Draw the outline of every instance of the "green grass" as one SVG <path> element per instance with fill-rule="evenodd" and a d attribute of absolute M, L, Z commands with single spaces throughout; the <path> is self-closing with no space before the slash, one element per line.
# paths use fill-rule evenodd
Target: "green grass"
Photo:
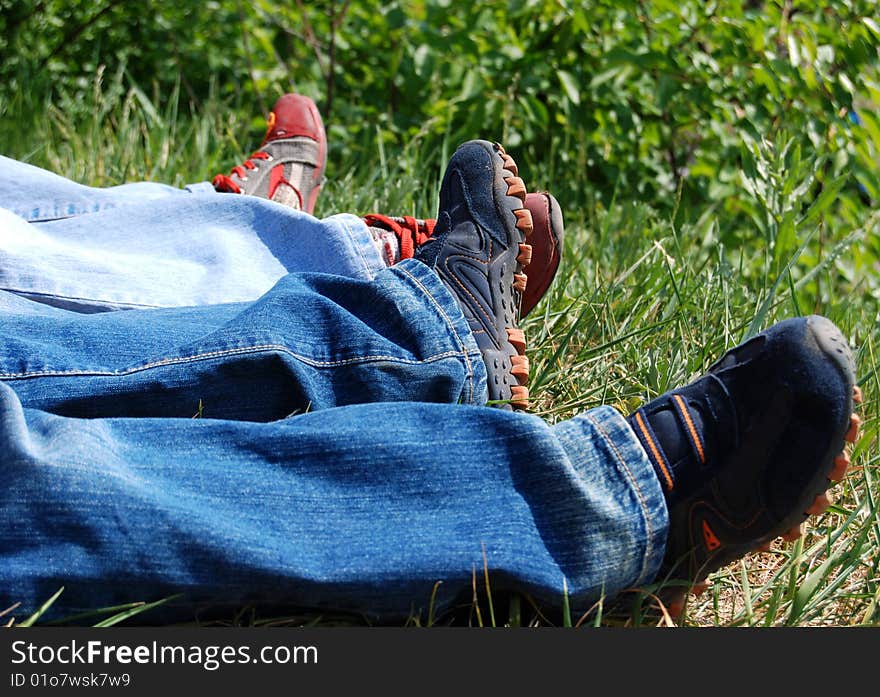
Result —
<path fill-rule="evenodd" d="M 724 233 L 731 217 L 722 202 L 664 215 L 647 203 L 629 200 L 622 190 L 611 204 L 592 197 L 590 181 L 579 171 L 554 173 L 583 194 L 576 200 L 560 200 L 566 217 L 565 257 L 554 288 L 525 324 L 532 370 L 533 412 L 552 422 L 606 403 L 627 414 L 644 401 L 698 376 L 725 349 L 778 320 L 799 314 L 822 313 L 838 324 L 855 347 L 859 381 L 864 393 L 862 436 L 854 448 L 852 473 L 834 491 L 837 501 L 828 512 L 810 522 L 806 536 L 795 544 L 778 543 L 771 552 L 753 555 L 712 575 L 710 591 L 689 603 L 683 622 L 692 625 L 880 625 L 880 527 L 875 510 L 880 493 L 880 377 L 878 373 L 878 259 L 866 252 L 879 233 L 878 213 L 852 195 L 852 182 L 824 182 L 825 196 L 806 185 L 822 163 L 803 153 L 793 168 L 783 139 L 753 147 L 754 169 L 744 162 L 743 185 L 756 187 L 753 209 L 739 212 L 755 219 L 755 236 L 732 243 Z M 151 180 L 180 185 L 210 177 L 240 161 L 260 141 L 263 115 L 234 110 L 212 98 L 194 112 L 173 96 L 161 110 L 155 97 L 116 78 L 96 83 L 90 100 L 18 98 L 0 104 L 0 151 L 88 184 L 104 186 L 135 180 Z M 432 145 L 418 137 L 401 147 L 377 147 L 375 157 L 357 161 L 331 148 L 327 183 L 316 214 L 384 212 L 432 216 L 436 210 L 439 176 L 455 142 Z M 488 571 L 474 570 L 474 603 L 468 622 L 475 625 L 547 624 L 524 595 L 496 607 Z M 229 624 L 356 624 L 357 619 L 316 615 L 266 617 L 246 607 Z M 572 616 L 562 593 L 562 625 L 588 626 L 619 622 L 601 602 L 582 617 Z M 153 606 L 135 604 L 96 611 L 94 622 L 113 625 Z M 554 188 L 541 162 L 521 162 L 521 173 L 530 187 Z M 430 613 L 426 621 L 411 617 L 411 625 L 444 622 Z M 44 608 L 26 622 L 38 622 Z"/>

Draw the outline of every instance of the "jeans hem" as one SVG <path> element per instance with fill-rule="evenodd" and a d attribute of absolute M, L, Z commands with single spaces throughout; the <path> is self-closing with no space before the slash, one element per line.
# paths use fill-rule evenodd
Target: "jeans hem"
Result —
<path fill-rule="evenodd" d="M 366 225 L 362 219 L 352 214 L 345 213 L 331 216 L 320 221 L 324 224 L 341 229 L 342 233 L 341 238 L 346 240 L 352 257 L 358 259 L 363 268 L 363 277 L 370 280 L 374 278 L 376 273 L 388 267 L 382 258 L 373 242 Z"/>
<path fill-rule="evenodd" d="M 635 536 L 643 547 L 639 568 L 634 570 L 634 578 L 631 585 L 638 586 L 653 581 L 659 571 L 664 557 L 669 525 L 668 511 L 661 486 L 643 448 L 623 416 L 610 406 L 603 406 L 585 412 L 560 425 L 566 431 L 572 427 L 577 429 L 577 433 L 568 435 L 561 439 L 575 467 L 583 469 L 591 466 L 591 462 L 576 441 L 586 438 L 599 438 L 607 445 L 606 453 L 611 457 L 605 470 L 609 477 L 618 476 L 631 494 L 634 511 L 644 534 Z"/>

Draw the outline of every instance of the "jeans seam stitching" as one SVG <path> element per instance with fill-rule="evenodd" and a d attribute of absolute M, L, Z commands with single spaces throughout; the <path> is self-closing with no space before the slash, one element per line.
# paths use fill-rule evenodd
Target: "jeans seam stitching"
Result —
<path fill-rule="evenodd" d="M 653 544 L 654 532 L 650 514 L 648 510 L 647 502 L 644 497 L 638 482 L 632 473 L 616 444 L 610 436 L 603 424 L 595 420 L 591 414 L 586 414 L 586 419 L 592 423 L 612 449 L 618 462 L 626 472 L 639 500 L 648 531 L 646 549 L 642 564 L 642 568 L 639 575 L 638 582 L 641 582 L 647 573 L 647 567 L 648 561 L 653 555 Z"/>
<path fill-rule="evenodd" d="M 474 372 L 465 343 L 459 334 L 454 324 L 448 314 L 436 300 L 425 285 L 417 278 L 406 269 L 402 267 L 397 267 L 398 270 L 405 275 L 423 291 L 429 302 L 433 304 L 437 311 L 441 314 L 459 346 L 460 351 L 455 353 L 462 356 L 466 365 L 468 390 L 468 403 L 474 403 Z M 438 282 L 442 283 L 438 276 Z"/>
<path fill-rule="evenodd" d="M 449 351 L 432 355 L 420 360 L 416 360 L 386 355 L 372 355 L 334 361 L 321 361 L 297 354 L 286 347 L 274 343 L 255 346 L 221 350 L 186 356 L 164 359 L 128 369 L 111 371 L 86 370 L 46 371 L 15 373 L 0 372 L 0 379 L 19 379 L 23 378 L 84 375 L 95 375 L 118 376 L 125 375 L 165 366 L 220 357 L 276 350 L 285 353 L 302 362 L 317 368 L 348 365 L 364 362 L 388 361 L 415 365 L 432 362 L 451 357 L 458 357 L 462 355 L 460 351 Z"/>

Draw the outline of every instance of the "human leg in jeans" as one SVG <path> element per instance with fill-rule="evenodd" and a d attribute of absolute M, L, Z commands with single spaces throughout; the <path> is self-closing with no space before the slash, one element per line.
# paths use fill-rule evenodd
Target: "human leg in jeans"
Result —
<path fill-rule="evenodd" d="M 253 300 L 268 290 L 286 272 L 315 271 L 366 279 L 385 266 L 362 220 L 346 213 L 319 220 L 303 212 L 255 197 L 223 195 L 212 191 L 190 193 L 158 185 L 144 184 L 152 192 L 158 189 L 158 196 L 143 197 L 135 184 L 117 188 L 128 192 L 134 187 L 136 195 L 117 196 L 111 207 L 55 220 L 30 220 L 17 214 L 29 212 L 0 194 L 0 287 L 38 301 L 83 312 L 152 307 L 165 307 Z M 55 175 L 0 157 L 0 193 L 6 179 L 19 182 L 22 193 L 44 191 L 43 178 L 56 179 Z M 108 190 L 92 189 L 64 180 L 46 194 L 51 200 L 30 212 L 39 214 L 57 205 L 66 210 L 73 200 L 94 198 L 95 207 Z"/>
<path fill-rule="evenodd" d="M 287 272 L 312 271 L 366 279 L 385 265 L 363 221 L 353 215 L 335 215 L 320 221 L 312 217 L 326 162 L 326 135 L 315 103 L 303 95 L 289 94 L 277 101 L 264 142 L 253 156 L 230 175 L 178 189 L 158 183 L 142 182 L 107 188 L 85 186 L 27 164 L 0 157 L 0 287 L 38 301 L 83 312 L 237 302 L 257 299 Z M 217 191 L 232 191 L 253 194 L 235 197 Z"/>
<path fill-rule="evenodd" d="M 198 343 L 218 338 L 210 332 L 194 341 L 192 354 L 131 363 L 132 370 L 108 369 L 102 354 L 121 351 L 120 336 L 136 336 L 138 325 L 101 322 L 80 334 L 85 322 L 180 312 L 165 328 L 194 323 L 200 314 L 230 318 L 228 307 L 204 307 L 190 313 L 179 310 L 83 315 L 70 313 L 64 341 L 49 356 L 23 325 L 4 330 L 0 395 L 0 458 L 4 483 L 0 495 L 0 605 L 21 602 L 28 613 L 64 585 L 56 614 L 181 593 L 188 612 L 201 604 L 226 607 L 250 603 L 358 611 L 386 621 L 413 612 L 425 617 L 437 582 L 434 612 L 441 613 L 469 593 L 472 574 L 486 566 L 493 590 L 526 592 L 545 606 L 558 608 L 566 591 L 574 612 L 586 611 L 595 600 L 673 573 L 687 548 L 691 528 L 680 511 L 695 510 L 712 530 L 700 565 L 755 546 L 787 529 L 791 511 L 769 523 L 746 510 L 750 530 L 736 506 L 726 510 L 702 494 L 718 485 L 717 471 L 729 478 L 732 464 L 716 440 L 727 437 L 732 455 L 757 451 L 748 413 L 742 435 L 731 434 L 743 396 L 733 393 L 737 376 L 767 366 L 767 360 L 738 363 L 683 394 L 708 461 L 697 468 L 689 439 L 694 432 L 664 421 L 664 408 L 678 403 L 673 395 L 657 401 L 640 418 L 627 419 L 605 406 L 552 426 L 531 415 L 475 405 L 405 401 L 330 406 L 284 418 L 277 394 L 237 393 L 236 374 L 264 371 L 265 350 L 278 363 L 301 360 L 284 351 L 245 343 L 244 334 L 231 330 L 229 351 Z M 303 384 L 359 363 L 361 397 L 368 400 L 422 372 L 443 383 L 460 386 L 461 400 L 467 402 L 474 370 L 483 372 L 472 337 L 458 333 L 464 316 L 425 266 L 412 262 L 386 274 L 398 297 L 409 297 L 407 315 L 363 331 L 353 348 L 374 341 L 400 345 L 398 354 L 381 360 L 351 354 L 319 367 L 310 355 L 301 371 Z M 810 428 L 808 442 L 779 442 L 759 460 L 779 468 L 837 478 L 820 457 L 842 445 L 843 429 L 830 421 L 825 429 Z M 805 414 L 835 414 L 848 386 L 826 357 L 816 387 L 835 387 L 825 402 L 810 394 Z M 775 418 L 804 404 L 803 394 L 768 386 L 762 375 L 760 395 L 770 395 Z M 423 361 L 415 360 L 404 337 L 432 322 L 439 343 Z M 220 418 L 191 418 L 192 405 L 209 393 L 233 403 Z M 774 493 L 795 494 L 794 507 L 816 485 L 787 478 L 760 484 Z M 266 326 L 289 321 L 271 305 L 253 304 L 251 319 Z M 789 349 L 779 356 L 792 366 L 784 379 L 803 374 L 806 359 Z M 776 436 L 788 434 L 805 416 L 768 423 Z M 331 323 L 314 321 L 313 344 L 326 346 Z M 126 379 L 150 388 L 148 409 L 127 387 Z M 682 526 L 670 556 L 670 510 Z M 653 445 L 643 446 L 643 424 L 652 425 Z M 751 472 L 731 481 L 742 484 L 758 481 Z M 404 268 L 425 284 L 406 283 Z M 227 392 L 217 392 L 225 375 L 231 379 Z M 255 342 L 261 342 L 257 324 L 249 324 Z M 718 422 L 710 420 L 707 404 L 716 408 Z M 657 461 L 674 462 L 667 473 Z M 64 311 L 37 306 L 44 314 Z"/>
<path fill-rule="evenodd" d="M 540 602 L 558 607 L 566 586 L 574 608 L 584 609 L 601 594 L 648 582 L 660 567 L 667 520 L 662 494 L 651 469 L 624 419 L 607 407 L 552 427 L 532 416 L 487 408 L 408 402 L 337 407 L 268 423 L 206 419 L 76 419 L 22 407 L 12 389 L 0 384 L 0 441 L 5 452 L 0 577 L 4 607 L 20 601 L 30 611 L 64 585 L 56 613 L 184 593 L 186 605 L 240 606 L 246 603 L 353 610 L 384 619 L 426 613 L 437 582 L 436 612 L 444 611 L 469 588 L 473 571 L 487 565 L 494 589 L 527 591 Z M 438 424 L 435 437 L 426 438 L 424 424 Z"/>
<path fill-rule="evenodd" d="M 0 376 L 0 450 L 6 486 L 0 495 L 0 589 L 32 609 L 63 583 L 60 611 L 183 592 L 188 601 L 232 605 L 249 602 L 357 610 L 388 619 L 425 608 L 438 581 L 435 610 L 446 608 L 470 588 L 471 574 L 485 562 L 494 589 L 518 589 L 557 607 L 566 588 L 574 611 L 586 609 L 597 597 L 657 579 L 699 580 L 720 564 L 795 528 L 806 514 L 820 511 L 825 488 L 845 474 L 844 441 L 854 439 L 852 360 L 841 334 L 822 317 L 784 322 L 725 355 L 702 379 L 653 401 L 627 418 L 604 406 L 553 426 L 526 414 L 478 406 L 492 392 L 519 407 L 520 342 L 508 308 L 517 297 L 521 194 L 497 147 L 481 142 L 464 149 L 447 171 L 437 241 L 415 260 L 376 275 L 376 293 L 334 276 L 291 276 L 255 304 L 82 316 L 5 295 Z M 191 419 L 192 405 L 207 395 L 206 417 Z M 276 372 L 286 389 L 270 389 Z"/>
<path fill-rule="evenodd" d="M 486 372 L 471 333 L 455 302 L 435 274 L 417 261 L 409 260 L 366 281 L 322 274 L 291 274 L 281 279 L 267 294 L 250 303 L 93 314 L 82 314 L 38 304 L 9 293 L 0 294 L 2 363 L 0 377 L 16 391 L 25 406 L 76 417 L 190 417 L 197 413 L 205 417 L 265 422 L 346 404 L 397 401 L 426 401 L 474 404 L 485 403 Z"/>
<path fill-rule="evenodd" d="M 382 614 L 407 614 L 413 601 L 426 607 L 435 582 L 442 581 L 438 609 L 449 605 L 467 585 L 484 552 L 499 586 L 520 585 L 542 598 L 558 598 L 564 582 L 578 601 L 649 579 L 660 563 L 666 516 L 659 486 L 640 445 L 620 415 L 607 407 L 552 428 L 536 417 L 475 406 L 485 400 L 486 368 L 456 300 L 427 266 L 412 259 L 378 274 L 372 284 L 321 275 L 287 277 L 260 300 L 252 304 L 89 315 L 71 313 L 4 294 L 2 376 L 2 447 L 6 485 L 1 506 L 3 596 L 31 607 L 60 585 L 67 586 L 58 607 L 69 610 L 184 591 L 191 598 L 234 603 L 256 600 L 348 608 Z"/>

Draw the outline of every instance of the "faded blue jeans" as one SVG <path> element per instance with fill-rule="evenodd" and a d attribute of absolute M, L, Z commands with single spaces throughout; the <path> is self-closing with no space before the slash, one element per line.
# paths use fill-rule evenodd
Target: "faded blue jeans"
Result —
<path fill-rule="evenodd" d="M 587 609 L 598 597 L 652 581 L 663 557 L 668 520 L 661 488 L 638 441 L 620 414 L 604 406 L 551 426 L 537 417 L 484 407 L 486 370 L 456 300 L 428 267 L 413 259 L 360 278 L 324 273 L 290 273 L 252 302 L 83 314 L 0 291 L 0 608 L 19 602 L 30 612 L 63 585 L 54 613 L 59 614 L 182 593 L 185 605 L 240 606 L 247 603 L 353 610 L 381 619 L 427 613 L 434 592 L 434 611 L 439 613 L 471 593 L 472 574 L 487 566 L 493 591 L 516 589 L 558 608 L 566 588 L 574 611 Z M 194 234 L 214 222 L 208 211 L 179 235 Z M 80 215 L 83 231 L 98 216 Z"/>
<path fill-rule="evenodd" d="M 37 167 L 0 156 L 0 288 L 38 301 L 83 312 L 211 304 L 255 300 L 288 272 L 313 271 L 367 279 L 386 265 L 372 243 L 362 219 L 350 214 L 335 215 L 323 220 L 260 198 L 216 193 L 208 181 L 180 189 L 147 181 L 103 189 L 84 186 Z"/>

